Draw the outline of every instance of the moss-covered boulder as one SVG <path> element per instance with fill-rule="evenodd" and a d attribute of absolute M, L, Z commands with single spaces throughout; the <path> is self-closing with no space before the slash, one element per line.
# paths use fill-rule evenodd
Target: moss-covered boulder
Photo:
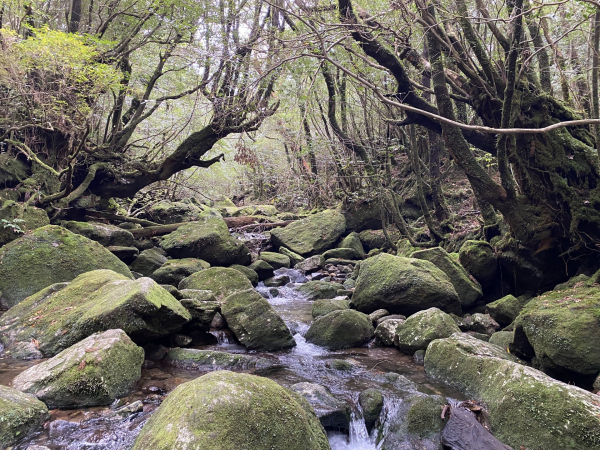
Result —
<path fill-rule="evenodd" d="M 14 306 L 29 296 L 54 283 L 69 282 L 82 273 L 98 269 L 110 269 L 127 277 L 133 278 L 129 268 L 108 250 L 98 243 L 87 238 L 73 233 L 59 226 L 48 225 L 33 231 L 0 248 L 0 305 L 6 308 Z"/>
<path fill-rule="evenodd" d="M 199 207 L 191 203 L 173 202 L 167 200 L 163 200 L 151 206 L 146 213 L 147 218 L 155 222 L 163 224 L 172 224 L 197 220 L 202 216 L 203 210 Z"/>
<path fill-rule="evenodd" d="M 22 236 L 22 234 L 47 225 L 50 223 L 47 213 L 42 209 L 37 208 L 10 200 L 0 204 L 0 247 Z"/>
<path fill-rule="evenodd" d="M 494 344 L 508 351 L 510 345 L 513 340 L 513 331 L 499 331 L 492 334 L 489 339 L 489 343 Z"/>
<path fill-rule="evenodd" d="M 167 258 L 162 251 L 156 248 L 150 248 L 142 251 L 130 266 L 131 270 L 141 274 L 144 276 L 151 277 L 156 270 L 157 270 L 167 262 Z"/>
<path fill-rule="evenodd" d="M 144 350 L 133 343 L 123 330 L 114 329 L 98 334 L 94 334 L 64 350 L 52 358 L 30 368 L 18 375 L 13 381 L 13 388 L 34 395 L 51 408 L 63 408 L 108 405 L 118 398 L 126 394 L 129 390 L 141 377 L 141 367 L 144 360 Z"/>
<path fill-rule="evenodd" d="M 312 317 L 315 318 L 325 315 L 333 311 L 349 309 L 349 301 L 343 298 L 338 299 L 334 298 L 332 299 L 323 299 L 315 301 L 312 306 Z"/>
<path fill-rule="evenodd" d="M 396 252 L 397 256 L 401 256 L 409 258 L 413 256 L 411 255 L 421 249 L 417 247 L 413 247 L 409 240 L 406 238 L 400 238 L 396 243 L 397 248 Z"/>
<path fill-rule="evenodd" d="M 481 287 L 478 282 L 471 278 L 466 270 L 445 250 L 441 246 L 413 252 L 411 257 L 432 262 L 437 267 L 448 276 L 458 295 L 461 303 L 463 307 L 471 305 L 482 296 L 482 292 Z"/>
<path fill-rule="evenodd" d="M 344 289 L 343 285 L 337 283 L 315 280 L 303 284 L 296 289 L 306 300 L 312 301 L 322 299 L 334 299 L 337 295 L 337 291 Z"/>
<path fill-rule="evenodd" d="M 131 232 L 114 225 L 92 222 L 86 222 L 69 221 L 62 223 L 63 227 L 74 233 L 87 237 L 87 238 L 95 241 L 106 247 L 110 246 L 129 247 L 133 247 L 134 242 L 134 238 Z"/>
<path fill-rule="evenodd" d="M 389 319 L 379 323 L 376 327 L 375 332 L 375 336 L 380 343 L 385 346 L 393 346 L 396 336 L 396 332 L 399 326 L 405 322 L 405 319 Z"/>
<path fill-rule="evenodd" d="M 259 282 L 259 277 L 257 272 L 249 267 L 236 264 L 233 265 L 229 267 L 236 270 L 237 270 L 246 276 L 251 282 L 253 286 L 257 286 Z"/>
<path fill-rule="evenodd" d="M 249 268 L 257 273 L 259 280 L 263 281 L 269 278 L 273 277 L 275 269 L 267 262 L 263 260 L 259 259 L 250 264 Z"/>
<path fill-rule="evenodd" d="M 277 314 L 271 305 L 255 290 L 250 289 L 245 291 L 237 292 L 227 297 L 221 309 L 221 314 L 225 319 L 230 329 L 243 346 L 252 350 L 265 350 L 269 351 L 290 348 L 296 344 L 286 324 Z"/>
<path fill-rule="evenodd" d="M 317 253 L 321 253 L 334 245 L 346 229 L 346 221 L 343 215 L 333 210 L 328 210 L 312 215 L 302 220 L 294 222 L 283 228 L 276 228 L 271 231 L 271 239 L 276 247 L 283 246 L 300 255 L 313 255 Z"/>
<path fill-rule="evenodd" d="M 321 255 L 315 255 L 305 259 L 300 262 L 296 263 L 294 267 L 295 268 L 302 271 L 306 273 L 312 272 L 320 269 L 325 266 L 325 258 Z"/>
<path fill-rule="evenodd" d="M 364 247 L 367 252 L 376 249 L 382 249 L 387 242 L 382 230 L 362 230 L 359 235 L 360 240 Z M 396 239 L 401 236 L 395 236 Z"/>
<path fill-rule="evenodd" d="M 250 253 L 247 247 L 240 241 L 232 237 L 225 222 L 222 218 L 204 214 L 198 221 L 183 225 L 173 232 L 161 238 L 160 243 L 161 247 L 173 258 L 201 258 L 212 265 L 221 266 L 228 266 L 232 264 L 248 265 L 251 261 Z"/>
<path fill-rule="evenodd" d="M 523 365 L 501 348 L 466 335 L 457 333 L 449 338 L 436 340 L 430 343 L 425 356 L 425 370 L 429 377 L 458 389 L 471 398 L 484 402 L 488 409 L 490 429 L 498 439 L 514 448 L 577 450 L 583 449 L 592 450 L 600 449 L 600 406 L 596 395 L 576 387 L 555 380 L 535 369 Z"/>
<path fill-rule="evenodd" d="M 361 254 L 354 249 L 350 248 L 338 248 L 340 247 L 328 250 L 323 253 L 323 256 L 326 260 L 333 259 L 356 260 L 362 259 Z"/>
<path fill-rule="evenodd" d="M 264 369 L 274 366 L 273 360 L 242 354 L 238 354 L 209 350 L 205 350 L 182 348 L 172 348 L 168 353 L 163 361 L 169 365 L 190 370 L 208 371 L 225 370 L 243 370 Z"/>
<path fill-rule="evenodd" d="M 407 430 L 411 433 L 423 438 L 441 432 L 444 428 L 448 420 L 447 417 L 442 418 L 443 407 L 448 403 L 446 398 L 438 395 L 422 396 L 414 400 L 411 405 L 407 415 Z"/>
<path fill-rule="evenodd" d="M 260 259 L 267 262 L 270 265 L 276 270 L 280 268 L 289 268 L 291 263 L 289 257 L 281 253 L 269 252 L 265 251 L 260 253 L 259 258 Z"/>
<path fill-rule="evenodd" d="M 150 277 L 160 284 L 168 284 L 177 287 L 181 281 L 195 273 L 210 267 L 209 263 L 201 259 L 193 258 L 183 258 L 181 259 L 174 259 L 168 260 L 159 268 L 154 271 Z"/>
<path fill-rule="evenodd" d="M 344 237 L 338 246 L 338 248 L 349 248 L 354 250 L 359 256 L 359 258 L 363 258 L 367 255 L 362 244 L 359 234 L 355 232 L 352 232 L 345 237 Z"/>
<path fill-rule="evenodd" d="M 367 429 L 369 433 L 379 418 L 384 404 L 384 399 L 383 394 L 379 390 L 371 388 L 364 391 L 359 394 L 359 404 L 363 412 L 363 415 Z"/>
<path fill-rule="evenodd" d="M 181 281 L 179 285 L 179 290 L 186 289 L 208 290 L 212 292 L 219 301 L 223 300 L 230 295 L 240 291 L 245 291 L 252 288 L 252 284 L 247 277 L 236 269 L 219 267 L 211 267 L 211 268 L 195 273 Z"/>
<path fill-rule="evenodd" d="M 372 323 L 367 315 L 354 310 L 349 309 L 347 310 L 338 310 L 319 317 L 314 321 L 305 336 L 307 341 L 317 345 L 326 347 L 332 349 L 340 349 L 345 348 L 358 347 L 370 341 L 374 335 L 374 329 Z"/>
<path fill-rule="evenodd" d="M 194 298 L 188 293 L 192 290 L 183 290 L 181 294 L 185 297 L 180 301 L 181 303 L 191 315 L 191 319 L 189 323 L 185 325 L 185 331 L 209 331 L 211 326 L 212 321 L 216 314 L 220 312 L 221 304 L 215 300 L 215 298 L 210 291 L 194 291 L 199 292 L 208 293 L 207 300 L 199 298 Z"/>
<path fill-rule="evenodd" d="M 206 450 L 247 450 L 270 449 L 303 450 L 330 450 L 327 437 L 312 408 L 301 396 L 283 388 L 273 381 L 260 377 L 223 371 L 213 372 L 181 385 L 171 392 L 145 425 L 133 446 L 133 450 L 201 449 Z"/>
<path fill-rule="evenodd" d="M 447 276 L 431 262 L 409 258 L 397 257 L 387 254 L 380 254 L 361 262 L 352 302 L 355 308 L 361 312 L 370 313 L 378 309 L 385 309 L 394 314 L 402 314 L 409 315 L 428 308 L 436 307 L 446 312 L 461 313 L 461 306 L 458 296 L 452 284 Z"/>
<path fill-rule="evenodd" d="M 313 408 L 323 427 L 331 429 L 341 430 L 349 430 L 349 426 L 351 418 L 351 409 L 348 402 L 337 398 L 325 387 L 315 383 L 305 382 L 301 382 L 290 386 L 290 389 L 302 396 L 308 401 Z"/>
<path fill-rule="evenodd" d="M 499 269 L 498 260 L 490 244 L 484 241 L 468 240 L 464 242 L 459 251 L 459 260 L 461 265 L 483 286 L 490 286 L 496 279 Z"/>
<path fill-rule="evenodd" d="M 111 329 L 121 329 L 127 333 L 135 343 L 139 343 L 158 338 L 180 330 L 182 325 L 189 321 L 191 317 L 187 310 L 169 293 L 149 278 L 141 278 L 135 281 L 109 270 L 96 270 L 80 275 L 70 283 L 55 284 L 38 292 L 12 308 L 0 318 L 0 338 L 9 354 L 18 358 L 45 357 L 53 356 L 96 332 L 101 332 Z"/>
<path fill-rule="evenodd" d="M 304 257 L 284 247 L 280 247 L 279 249 L 279 253 L 283 255 L 288 257 L 290 261 L 290 265 L 293 266 L 301 262 L 305 259 Z"/>
<path fill-rule="evenodd" d="M 499 325 L 489 314 L 475 313 L 470 316 L 470 331 L 490 336 L 501 327 Z"/>
<path fill-rule="evenodd" d="M 22 439 L 37 431 L 49 417 L 48 409 L 46 405 L 32 396 L 21 392 L 15 389 L 0 385 L 0 450 L 4 450 L 15 444 Z"/>
<path fill-rule="evenodd" d="M 517 317 L 528 300 L 526 300 L 522 297 L 517 298 L 511 295 L 508 295 L 486 305 L 486 312 L 499 324 L 505 327 L 512 323 Z"/>
<path fill-rule="evenodd" d="M 525 306 L 515 322 L 513 349 L 525 354 L 527 345 L 533 347 L 538 362 L 543 368 L 564 369 L 583 375 L 594 375 L 600 372 L 600 291 L 597 286 L 584 286 L 560 291 L 550 291 L 533 299 Z"/>
<path fill-rule="evenodd" d="M 418 350 L 425 350 L 432 340 L 449 337 L 456 332 L 460 332 L 459 328 L 452 317 L 437 308 L 431 308 L 416 313 L 407 318 L 396 330 L 396 334 L 395 343 L 403 353 L 411 354 Z"/>

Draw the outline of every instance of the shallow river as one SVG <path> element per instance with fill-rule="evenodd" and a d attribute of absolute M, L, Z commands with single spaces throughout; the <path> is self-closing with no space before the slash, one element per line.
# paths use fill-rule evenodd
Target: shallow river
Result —
<path fill-rule="evenodd" d="M 297 346 L 290 350 L 269 353 L 251 352 L 256 355 L 278 360 L 280 368 L 259 374 L 272 379 L 285 386 L 305 381 L 317 383 L 327 387 L 334 395 L 345 399 L 354 405 L 349 434 L 334 431 L 328 432 L 332 450 L 377 450 L 376 435 L 368 435 L 358 403 L 358 394 L 369 387 L 382 390 L 385 399 L 383 417 L 392 416 L 402 401 L 401 395 L 384 380 L 382 375 L 387 372 L 401 374 L 418 385 L 419 391 L 429 394 L 438 393 L 450 398 L 462 399 L 461 394 L 445 386 L 428 380 L 422 367 L 415 364 L 410 356 L 404 355 L 394 348 L 376 347 L 330 351 L 306 342 L 303 336 L 307 331 L 312 320 L 311 311 L 312 303 L 301 298 L 291 286 L 278 288 L 279 294 L 272 298 L 262 284 L 256 289 L 265 295 L 295 335 Z M 167 393 L 180 384 L 198 377 L 204 373 L 154 364 L 142 369 L 142 377 L 130 396 L 119 401 L 119 405 L 139 400 L 143 401 L 143 411 L 124 417 L 114 415 L 114 408 L 102 407 L 73 410 L 51 410 L 51 418 L 44 429 L 19 444 L 13 450 L 25 450 L 31 445 L 42 445 L 54 450 L 62 449 L 71 450 L 126 450 L 130 448 L 143 425 Z M 0 384 L 8 385 L 17 374 L 40 361 L 25 362 L 0 358 Z M 243 353 L 249 353 L 241 346 L 232 342 L 224 331 L 213 332 L 220 339 L 218 344 L 197 348 Z M 332 369 L 330 362 L 335 359 L 341 359 L 354 364 L 353 370 L 347 372 Z M 301 282 L 303 277 L 297 271 L 289 270 L 285 272 L 294 281 Z"/>

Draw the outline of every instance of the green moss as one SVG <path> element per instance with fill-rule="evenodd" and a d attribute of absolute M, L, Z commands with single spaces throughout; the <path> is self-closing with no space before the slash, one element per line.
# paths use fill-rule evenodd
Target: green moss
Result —
<path fill-rule="evenodd" d="M 271 380 L 250 375 L 227 372 L 213 372 L 178 386 L 166 399 L 145 425 L 132 449 L 181 450 L 188 448 L 200 448 L 204 450 L 246 450 L 269 449 L 308 450 L 329 450 L 329 446 L 325 432 L 309 405 L 297 395 L 281 387 Z"/>
<path fill-rule="evenodd" d="M 28 436 L 37 431 L 49 417 L 48 409 L 44 403 L 29 395 L 20 392 L 14 389 L 0 385 L 0 448 L 7 448 L 15 444 L 23 438 Z"/>
<path fill-rule="evenodd" d="M 67 285 L 52 286 L 37 293 L 14 307 L 0 318 L 1 337 L 8 350 L 18 349 L 20 343 L 37 341 L 37 349 L 44 356 L 52 356 L 96 332 L 119 328 L 123 330 L 134 340 L 144 340 L 157 338 L 179 330 L 191 317 L 187 310 L 170 294 L 150 279 L 144 278 L 134 281 L 109 270 L 98 270 L 83 274 Z"/>
<path fill-rule="evenodd" d="M 441 432 L 444 428 L 448 419 L 447 415 L 445 419 L 441 418 L 442 409 L 448 402 L 444 397 L 438 396 L 424 396 L 419 398 L 413 403 L 408 412 L 407 418 L 408 426 L 408 431 L 422 437 Z"/>
<path fill-rule="evenodd" d="M 361 346 L 373 338 L 374 332 L 372 323 L 368 316 L 352 309 L 334 311 L 322 316 L 318 317 L 313 323 L 306 334 L 306 340 L 314 344 L 334 349 L 348 348 Z"/>
<path fill-rule="evenodd" d="M 275 269 L 284 268 L 289 268 L 291 263 L 289 257 L 281 253 L 267 252 L 261 252 L 258 259 L 265 261 Z"/>
<path fill-rule="evenodd" d="M 523 298 L 518 299 L 512 295 L 508 295 L 486 305 L 486 312 L 502 326 L 507 326 L 513 322 L 519 314 L 526 302 Z"/>
<path fill-rule="evenodd" d="M 573 450 L 586 449 L 593 450 L 600 449 L 600 408 L 597 396 L 582 389 L 559 382 L 532 368 L 519 364 L 516 359 L 497 346 L 480 341 L 463 334 L 456 334 L 449 338 L 433 341 L 428 347 L 425 358 L 425 370 L 429 377 L 457 388 L 470 397 L 484 402 L 488 408 L 491 430 L 498 439 L 515 448 L 550 449 Z"/>
<path fill-rule="evenodd" d="M 19 203 L 10 200 L 3 203 L 0 208 L 0 246 L 4 245 L 22 236 L 23 233 L 48 225 L 50 222 L 47 214 L 44 210 Z M 5 223 L 1 220 L 6 220 L 9 224 L 11 223 L 17 226 L 20 231 L 16 231 Z M 14 222 L 16 218 L 19 222 Z"/>
<path fill-rule="evenodd" d="M 328 210 L 312 215 L 302 220 L 294 222 L 283 228 L 276 228 L 271 231 L 271 237 L 273 242 L 276 247 L 284 246 L 292 251 L 301 255 L 312 255 L 316 253 L 320 253 L 329 248 L 335 243 L 344 232 L 346 228 L 346 221 L 343 215 L 333 210 Z"/>
<path fill-rule="evenodd" d="M 600 370 L 600 291 L 595 286 L 589 287 L 582 282 L 581 286 L 561 291 L 551 291 L 529 301 L 515 322 L 515 334 L 524 333 L 528 342 L 533 348 L 538 359 L 544 365 L 555 366 L 586 375 L 597 374 Z M 523 341 L 520 346 L 526 345 Z"/>
<path fill-rule="evenodd" d="M 295 290 L 303 295 L 307 300 L 312 301 L 322 299 L 334 299 L 337 295 L 337 291 L 343 289 L 344 289 L 342 284 L 315 280 L 303 284 Z"/>
<path fill-rule="evenodd" d="M 74 233 L 84 236 L 99 243 L 104 246 L 110 246 L 133 247 L 134 236 L 128 231 L 116 226 L 101 223 L 91 222 L 85 222 L 69 221 L 62 223 L 63 227 Z"/>
<path fill-rule="evenodd" d="M 233 265 L 229 267 L 236 270 L 237 270 L 246 276 L 251 282 L 253 286 L 257 286 L 259 282 L 259 277 L 256 271 L 248 267 L 236 264 Z"/>
<path fill-rule="evenodd" d="M 436 339 L 448 337 L 457 332 L 461 331 L 451 316 L 436 308 L 431 308 L 426 310 L 416 313 L 409 317 L 400 325 L 396 328 L 396 334 L 395 343 L 403 353 L 411 354 L 418 350 L 425 350 L 431 341 Z"/>
<path fill-rule="evenodd" d="M 485 286 L 493 282 L 498 271 L 498 264 L 497 259 L 491 246 L 485 241 L 466 240 L 459 250 L 459 260 L 462 266 L 478 281 Z"/>
<path fill-rule="evenodd" d="M 271 305 L 259 294 L 254 289 L 238 292 L 226 297 L 220 312 L 227 322 L 230 329 L 241 343 L 249 349 L 276 350 L 290 348 L 296 344 L 288 328 L 284 322 L 276 313 Z"/>
<path fill-rule="evenodd" d="M 302 262 L 305 258 L 298 254 L 284 247 L 280 247 L 279 252 L 284 255 L 288 257 L 290 260 L 290 266 L 294 266 L 298 263 Z"/>
<path fill-rule="evenodd" d="M 458 296 L 448 277 L 431 262 L 416 259 L 397 257 L 387 254 L 380 254 L 361 262 L 352 302 L 355 308 L 366 313 L 370 313 L 378 309 L 385 309 L 394 314 L 403 314 L 408 315 L 432 307 L 436 307 L 447 312 L 461 313 L 461 308 Z"/>
<path fill-rule="evenodd" d="M 312 314 L 313 318 L 325 315 L 333 311 L 340 310 L 349 309 L 349 301 L 342 299 L 322 299 L 314 302 L 312 308 Z"/>
<path fill-rule="evenodd" d="M 338 248 L 349 248 L 354 250 L 358 254 L 359 258 L 363 258 L 367 255 L 365 251 L 359 236 L 357 232 L 353 232 L 348 235 L 344 237 L 338 246 Z"/>
<path fill-rule="evenodd" d="M 437 267 L 441 270 L 448 276 L 458 295 L 462 306 L 467 306 L 471 305 L 482 296 L 482 292 L 481 287 L 477 281 L 472 280 L 466 270 L 441 247 L 437 247 L 413 252 L 411 257 L 432 262 Z"/>
<path fill-rule="evenodd" d="M 188 369 L 207 371 L 220 370 L 247 370 L 271 366 L 273 363 L 267 359 L 241 354 L 235 354 L 217 351 L 179 348 L 175 348 L 170 350 L 164 360 L 166 364 Z"/>
<path fill-rule="evenodd" d="M 251 260 L 249 251 L 242 242 L 232 237 L 224 220 L 219 217 L 203 214 L 199 221 L 183 225 L 173 232 L 161 238 L 161 246 L 172 258 L 187 258 L 196 257 L 204 260 L 212 265 L 223 266 L 234 264 L 248 265 Z"/>
<path fill-rule="evenodd" d="M 210 267 L 209 263 L 201 259 L 193 258 L 184 258 L 180 259 L 172 259 L 167 261 L 152 273 L 151 277 L 159 284 L 168 284 L 176 286 L 185 278 L 195 273 Z"/>
<path fill-rule="evenodd" d="M 188 289 L 209 290 L 213 292 L 217 300 L 222 300 L 226 297 L 236 292 L 252 289 L 252 284 L 248 278 L 236 269 L 219 267 L 211 267 L 211 268 L 198 272 L 181 281 L 178 289 Z"/>
<path fill-rule="evenodd" d="M 367 389 L 359 394 L 359 402 L 367 428 L 369 432 L 378 420 L 384 405 L 384 398 L 382 393 L 376 389 Z"/>
<path fill-rule="evenodd" d="M 13 381 L 13 387 L 21 391 L 33 394 L 51 408 L 109 405 L 117 398 L 125 394 L 141 376 L 141 368 L 144 358 L 144 350 L 135 345 L 123 331 L 113 329 L 100 334 L 92 335 L 58 354 L 52 358 L 28 369 L 17 376 Z"/>
<path fill-rule="evenodd" d="M 80 274 L 97 269 L 110 269 L 127 277 L 133 278 L 127 266 L 101 245 L 82 236 L 73 233 L 61 227 L 50 225 L 37 229 L 10 243 L 0 249 L 0 289 L 3 305 L 10 307 L 15 305 L 27 297 L 52 284 L 71 281 Z"/>

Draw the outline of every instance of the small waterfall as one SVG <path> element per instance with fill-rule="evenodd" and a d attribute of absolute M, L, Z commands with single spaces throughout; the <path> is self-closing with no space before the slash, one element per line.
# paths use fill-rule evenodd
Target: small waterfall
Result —
<path fill-rule="evenodd" d="M 216 337 L 218 346 L 219 345 L 229 345 L 236 344 L 235 338 L 233 336 L 229 330 L 211 330 L 210 333 L 211 334 Z"/>
<path fill-rule="evenodd" d="M 330 445 L 332 450 L 378 450 L 380 446 L 375 444 L 376 436 L 374 432 L 372 436 L 369 436 L 361 411 L 359 410 L 352 412 L 348 436 L 343 434 L 331 433 L 328 434 Z"/>

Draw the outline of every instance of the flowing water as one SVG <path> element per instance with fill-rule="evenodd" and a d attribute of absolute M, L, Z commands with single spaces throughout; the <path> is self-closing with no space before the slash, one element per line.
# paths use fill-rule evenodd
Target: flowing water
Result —
<path fill-rule="evenodd" d="M 277 273 L 289 276 L 291 281 L 287 286 L 277 288 L 278 294 L 274 298 L 262 284 L 256 289 L 269 301 L 291 330 L 297 345 L 291 350 L 265 353 L 251 352 L 256 356 L 277 359 L 279 363 L 276 369 L 271 369 L 260 374 L 287 386 L 300 382 L 311 382 L 326 386 L 336 397 L 346 401 L 352 405 L 352 418 L 348 431 L 334 430 L 328 431 L 330 443 L 333 450 L 377 450 L 375 431 L 369 436 L 358 403 L 358 394 L 367 388 L 377 388 L 384 394 L 383 435 L 387 433 L 402 402 L 402 395 L 395 383 L 390 383 L 389 372 L 402 375 L 417 385 L 419 391 L 429 394 L 437 393 L 453 398 L 461 398 L 460 394 L 443 385 L 430 382 L 426 377 L 423 368 L 413 363 L 412 358 L 399 352 L 395 348 L 375 347 L 366 347 L 335 351 L 331 351 L 306 342 L 304 335 L 310 326 L 312 302 L 306 301 L 293 288 L 307 279 L 302 274 L 293 270 L 280 269 Z M 126 450 L 130 448 L 144 423 L 168 393 L 178 385 L 198 377 L 203 373 L 147 362 L 142 371 L 142 377 L 131 395 L 118 401 L 113 406 L 72 410 L 51 410 L 51 419 L 43 430 L 16 446 L 14 450 L 25 450 L 31 445 L 42 445 L 54 450 L 62 449 L 71 450 Z M 0 384 L 8 385 L 16 375 L 39 361 L 20 361 L 0 359 Z M 236 342 L 227 330 L 212 331 L 217 339 L 217 344 L 199 348 L 241 353 L 249 353 Z M 135 413 L 119 414 L 114 411 L 121 405 L 130 404 L 137 401 L 139 406 Z M 335 370 L 334 360 L 344 360 L 354 367 L 349 371 Z"/>

